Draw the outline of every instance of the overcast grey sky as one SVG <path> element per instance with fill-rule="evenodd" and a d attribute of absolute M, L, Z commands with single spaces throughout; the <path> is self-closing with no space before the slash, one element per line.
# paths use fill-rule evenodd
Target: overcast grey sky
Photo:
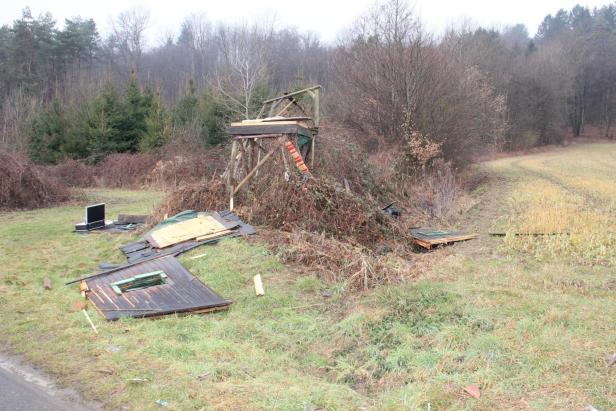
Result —
<path fill-rule="evenodd" d="M 150 11 L 151 23 L 148 32 L 149 45 L 154 45 L 163 38 L 163 33 L 176 32 L 185 16 L 192 13 L 204 13 L 210 20 L 228 23 L 237 22 L 250 22 L 260 18 L 274 18 L 280 25 L 296 27 L 302 31 L 314 31 L 325 41 L 334 41 L 339 32 L 348 26 L 356 18 L 374 4 L 374 0 L 337 1 L 333 0 L 306 0 L 302 1 L 284 0 L 204 0 L 200 1 L 180 0 L 139 1 L 131 0 L 98 0 L 94 1 L 56 0 L 40 0 L 20 1 L 2 0 L 0 4 L 0 24 L 7 24 L 19 17 L 23 8 L 29 6 L 35 15 L 49 11 L 60 24 L 64 18 L 78 16 L 94 18 L 102 35 L 106 33 L 111 17 L 133 6 L 142 6 Z M 507 1 L 491 0 L 409 0 L 429 31 L 439 33 L 452 24 L 467 20 L 478 25 L 499 27 L 520 23 L 526 24 L 532 36 L 547 13 L 553 14 L 560 8 L 569 9 L 578 3 L 591 8 L 611 3 L 610 1 L 594 0 L 511 0 Z"/>

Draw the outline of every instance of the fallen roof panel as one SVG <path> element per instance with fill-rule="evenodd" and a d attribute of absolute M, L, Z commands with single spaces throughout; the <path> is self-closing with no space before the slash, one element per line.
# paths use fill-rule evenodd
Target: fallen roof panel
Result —
<path fill-rule="evenodd" d="M 89 290 L 86 295 L 92 302 L 100 313 L 108 320 L 116 320 L 124 316 L 135 317 L 152 317 L 176 313 L 202 312 L 225 309 L 231 304 L 230 300 L 224 299 L 202 282 L 189 271 L 173 256 L 167 256 L 133 265 L 129 267 L 85 280 Z M 119 295 L 112 289 L 112 283 L 128 279 L 138 275 L 162 270 L 167 275 L 167 283 L 125 292 Z"/>

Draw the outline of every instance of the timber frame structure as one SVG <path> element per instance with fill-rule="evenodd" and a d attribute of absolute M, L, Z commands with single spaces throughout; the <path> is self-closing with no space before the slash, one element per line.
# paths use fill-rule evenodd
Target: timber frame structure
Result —
<path fill-rule="evenodd" d="M 299 170 L 306 178 L 310 176 L 310 172 L 304 162 L 306 156 L 310 155 L 310 168 L 314 167 L 315 157 L 315 142 L 318 132 L 320 120 L 320 85 L 312 87 L 285 94 L 264 101 L 256 119 L 246 120 L 236 123 L 232 123 L 228 131 L 233 138 L 230 159 L 224 174 L 227 190 L 229 194 L 229 209 L 233 211 L 234 203 L 234 195 L 249 183 L 259 173 L 259 169 L 279 152 L 282 158 L 286 174 L 291 172 L 287 156 L 287 152 Z M 306 105 L 305 99 L 312 103 L 310 108 Z M 293 115 L 297 115 L 290 117 L 281 117 L 285 114 Z M 263 116 L 267 111 L 267 117 Z"/>

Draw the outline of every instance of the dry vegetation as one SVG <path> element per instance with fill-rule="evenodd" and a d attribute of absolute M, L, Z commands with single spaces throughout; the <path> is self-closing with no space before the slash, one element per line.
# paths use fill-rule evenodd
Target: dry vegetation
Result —
<path fill-rule="evenodd" d="M 24 209 L 46 207 L 60 203 L 69 199 L 69 193 L 66 187 L 59 183 L 49 178 L 26 159 L 21 156 L 7 152 L 0 151 L 0 209 L 5 208 L 11 209 L 16 208 Z"/>
<path fill-rule="evenodd" d="M 0 215 L 0 309 L 3 313 L 0 341 L 58 376 L 62 382 L 80 387 L 89 398 L 103 399 L 111 409 L 157 410 L 156 399 L 168 400 L 169 409 L 295 410 L 299 409 L 350 410 L 447 409 L 457 410 L 584 409 L 610 410 L 616 408 L 615 384 L 605 359 L 614 353 L 615 337 L 611 331 L 616 309 L 614 298 L 614 191 L 603 171 L 615 167 L 616 145 L 579 145 L 523 157 L 497 160 L 480 166 L 495 178 L 467 181 L 466 187 L 475 187 L 479 204 L 460 218 L 480 232 L 498 231 L 569 230 L 570 236 L 519 238 L 482 236 L 477 240 L 410 257 L 404 249 L 381 250 L 305 230 L 286 231 L 262 228 L 251 240 L 234 239 L 181 256 L 182 263 L 204 282 L 234 303 L 229 311 L 204 316 L 168 317 L 155 321 L 128 319 L 111 323 L 91 312 L 100 335 L 95 336 L 81 313 L 70 309 L 80 297 L 77 289 L 59 285 L 94 269 L 99 261 L 121 262 L 124 258 L 116 247 L 135 238 L 129 233 L 77 236 L 67 230 L 83 209 L 73 205 Z M 111 213 L 147 213 L 160 202 L 160 194 L 141 191 L 87 191 L 92 201 L 107 201 Z M 255 274 L 262 274 L 267 294 L 256 299 L 252 279 Z M 480 388 L 481 398 L 473 399 L 462 390 L 470 383 Z M 43 289 L 44 277 L 51 277 L 53 290 Z"/>
<path fill-rule="evenodd" d="M 408 165 L 409 150 L 402 145 L 386 159 L 370 161 L 368 153 L 355 143 L 344 128 L 330 125 L 323 128 L 317 147 L 318 162 L 311 178 L 306 180 L 295 171 L 285 178 L 283 162 L 278 158 L 260 170 L 260 175 L 235 197 L 236 211 L 243 219 L 262 228 L 269 228 L 269 234 L 265 237 L 284 261 L 294 263 L 305 271 L 318 273 L 319 278 L 331 282 L 345 281 L 349 290 L 366 289 L 377 285 L 403 282 L 418 273 L 411 256 L 415 254 L 408 234 L 410 227 L 435 221 L 447 225 L 446 219 L 459 203 L 459 185 L 449 165 L 440 159 L 425 160 L 421 172 L 413 174 L 416 168 Z M 170 189 L 156 213 L 159 218 L 188 209 L 207 210 L 228 208 L 228 196 L 222 178 L 217 174 L 201 182 L 185 184 Z M 402 210 L 402 218 L 396 220 L 380 209 L 393 200 Z"/>
<path fill-rule="evenodd" d="M 197 182 L 224 169 L 223 148 L 204 150 L 196 147 L 179 149 L 170 144 L 157 154 L 111 154 L 95 165 L 90 165 L 84 161 L 72 160 L 67 160 L 58 164 L 40 167 L 44 172 L 58 181 L 70 187 L 94 187 L 148 189 L 163 189 L 175 186 L 181 183 Z"/>

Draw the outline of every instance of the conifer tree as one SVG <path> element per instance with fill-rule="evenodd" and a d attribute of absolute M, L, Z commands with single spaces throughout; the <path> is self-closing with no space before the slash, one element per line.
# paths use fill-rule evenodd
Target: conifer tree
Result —
<path fill-rule="evenodd" d="M 151 151 L 161 147 L 168 141 L 170 132 L 170 120 L 169 115 L 162 101 L 160 93 L 160 88 L 158 88 L 156 94 L 152 95 L 149 89 L 146 90 L 146 95 L 151 94 L 151 102 L 147 117 L 146 118 L 146 125 L 147 131 L 140 141 L 140 149 L 143 151 Z"/>

